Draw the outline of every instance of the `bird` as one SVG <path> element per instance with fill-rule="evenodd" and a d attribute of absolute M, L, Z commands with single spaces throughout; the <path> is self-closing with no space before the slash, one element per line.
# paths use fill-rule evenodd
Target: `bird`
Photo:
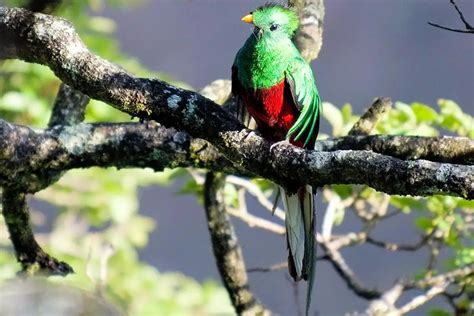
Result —
<path fill-rule="evenodd" d="M 303 58 L 292 40 L 299 26 L 298 14 L 293 8 L 274 3 L 266 3 L 243 17 L 241 21 L 253 24 L 254 30 L 237 53 L 232 68 L 232 94 L 236 102 L 237 116 L 248 127 L 253 117 L 258 132 L 266 139 L 275 143 L 288 142 L 295 146 L 313 150 L 319 130 L 320 121 L 321 101 L 313 72 L 309 64 Z M 309 282 L 306 300 L 306 316 L 309 311 L 314 280 L 315 250 L 315 230 L 314 189 L 309 185 L 301 185 L 296 188 L 280 188 L 285 214 L 286 237 L 288 250 L 288 272 L 295 281 L 304 280 Z"/>

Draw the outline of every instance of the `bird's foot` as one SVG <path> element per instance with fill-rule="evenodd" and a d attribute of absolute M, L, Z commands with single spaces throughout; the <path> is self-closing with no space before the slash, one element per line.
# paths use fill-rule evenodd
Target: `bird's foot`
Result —
<path fill-rule="evenodd" d="M 270 152 L 271 152 L 279 145 L 283 145 L 281 144 L 287 145 L 292 144 L 287 140 L 286 139 L 281 141 L 280 141 L 272 144 L 270 147 Z"/>

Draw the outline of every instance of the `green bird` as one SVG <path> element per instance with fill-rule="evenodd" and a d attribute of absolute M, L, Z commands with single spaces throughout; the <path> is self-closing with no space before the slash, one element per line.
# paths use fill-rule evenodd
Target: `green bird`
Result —
<path fill-rule="evenodd" d="M 258 130 L 264 138 L 274 142 L 287 141 L 296 146 L 313 150 L 319 128 L 321 102 L 311 67 L 301 56 L 292 39 L 299 25 L 298 15 L 293 9 L 277 4 L 265 4 L 244 17 L 242 21 L 254 24 L 254 30 L 236 56 L 232 69 L 232 92 L 237 102 L 238 116 L 245 124 L 249 124 L 251 116 L 255 121 Z M 295 281 L 303 279 L 309 282 L 307 295 L 306 314 L 309 310 L 314 277 L 315 239 L 314 229 L 315 221 L 313 187 L 306 185 L 294 189 L 280 188 L 286 213 L 287 244 L 289 249 L 288 262 L 289 272 Z"/>

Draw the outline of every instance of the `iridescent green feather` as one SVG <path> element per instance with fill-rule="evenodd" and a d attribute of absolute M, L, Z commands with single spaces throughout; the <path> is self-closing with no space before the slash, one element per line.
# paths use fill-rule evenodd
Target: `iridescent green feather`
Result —
<path fill-rule="evenodd" d="M 315 130 L 317 119 L 320 113 L 321 103 L 320 97 L 317 89 L 311 68 L 300 56 L 291 61 L 285 74 L 287 80 L 291 81 L 296 100 L 302 108 L 299 116 L 296 122 L 290 129 L 287 134 L 288 139 L 298 132 L 294 138 L 294 140 L 298 140 L 306 131 L 307 134 L 304 145 L 306 146 L 313 137 Z"/>

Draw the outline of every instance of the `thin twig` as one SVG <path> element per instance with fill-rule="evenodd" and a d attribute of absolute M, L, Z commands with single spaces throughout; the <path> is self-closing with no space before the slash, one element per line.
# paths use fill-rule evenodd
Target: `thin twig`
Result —
<path fill-rule="evenodd" d="M 462 12 L 455 2 L 455 0 L 450 0 L 450 2 L 454 7 L 458 14 L 465 27 L 465 29 L 457 29 L 440 25 L 435 23 L 429 22 L 428 23 L 429 25 L 442 29 L 454 32 L 463 33 L 469 33 L 474 34 L 474 27 L 469 24 L 465 18 Z"/>
<path fill-rule="evenodd" d="M 405 314 L 423 305 L 430 300 L 436 296 L 444 292 L 450 283 L 446 282 L 445 283 L 431 288 L 424 294 L 416 296 L 407 303 L 398 309 L 398 310 L 400 314 L 401 315 Z"/>
<path fill-rule="evenodd" d="M 432 276 L 428 276 L 422 279 L 418 280 L 405 280 L 401 282 L 405 289 L 413 289 L 415 288 L 422 289 L 438 285 L 443 284 L 447 282 L 451 283 L 463 278 L 468 277 L 474 277 L 474 263 L 472 263 L 461 267 L 447 272 Z"/>
<path fill-rule="evenodd" d="M 461 29 L 457 29 L 449 27 L 448 27 L 438 24 L 432 22 L 428 22 L 428 24 L 434 27 L 435 27 L 446 30 L 459 33 L 467 33 L 474 34 L 474 29 L 465 30 Z"/>
<path fill-rule="evenodd" d="M 392 106 L 392 102 L 390 98 L 380 97 L 375 99 L 373 103 L 354 125 L 348 134 L 353 136 L 360 135 L 369 135 L 371 131 L 375 128 L 376 123 L 381 119 L 384 114 L 390 110 Z"/>
<path fill-rule="evenodd" d="M 260 204 L 267 210 L 274 213 L 278 218 L 284 219 L 284 211 L 278 207 L 274 209 L 274 205 L 265 195 L 259 187 L 250 181 L 239 177 L 233 176 L 228 176 L 226 181 L 235 185 L 245 188 L 251 195 L 255 197 Z"/>
<path fill-rule="evenodd" d="M 462 22 L 465 24 L 465 28 L 468 29 L 474 29 L 474 27 L 471 26 L 464 17 L 464 16 L 462 12 L 458 7 L 455 1 L 456 0 L 450 0 L 451 4 L 453 5 L 455 9 L 458 13 Z"/>
<path fill-rule="evenodd" d="M 285 269 L 289 266 L 288 265 L 287 261 L 284 261 L 270 266 L 268 267 L 259 267 L 251 268 L 247 269 L 247 272 L 250 273 L 261 272 L 263 273 L 275 271 Z"/>
<path fill-rule="evenodd" d="M 339 251 L 335 249 L 329 245 L 323 242 L 324 243 L 320 243 L 321 247 L 325 250 L 328 260 L 333 266 L 336 271 L 345 282 L 348 287 L 358 296 L 366 299 L 370 299 L 379 298 L 382 294 L 376 289 L 371 289 L 367 288 L 360 283 L 356 278 L 354 273 L 347 264 L 342 256 Z"/>
<path fill-rule="evenodd" d="M 417 242 L 413 244 L 400 244 L 392 243 L 384 241 L 377 240 L 370 236 L 366 236 L 366 242 L 375 246 L 381 247 L 390 251 L 416 251 L 420 249 L 427 244 L 430 239 L 433 235 L 434 231 L 433 232 L 424 236 Z"/>

